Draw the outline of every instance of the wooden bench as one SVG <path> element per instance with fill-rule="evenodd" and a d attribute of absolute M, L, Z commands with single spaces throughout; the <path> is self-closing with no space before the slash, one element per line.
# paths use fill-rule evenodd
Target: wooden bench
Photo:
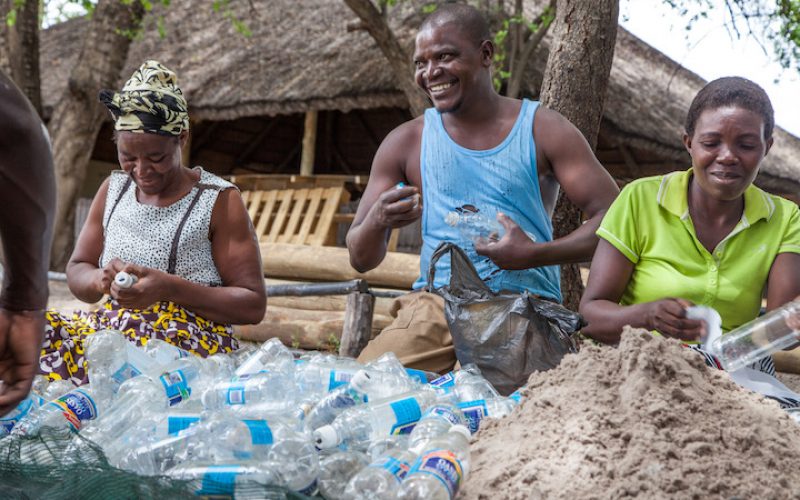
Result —
<path fill-rule="evenodd" d="M 343 187 L 312 188 L 242 191 L 242 196 L 260 242 L 285 243 L 314 246 L 335 245 L 337 216 L 341 204 L 349 197 Z"/>
<path fill-rule="evenodd" d="M 349 201 L 349 193 L 342 186 L 334 187 L 299 188 L 260 190 L 243 190 L 241 194 L 255 229 L 259 242 L 296 244 L 312 246 L 334 246 L 336 242 L 336 234 L 339 223 L 351 224 L 356 214 L 340 212 L 340 207 Z M 397 246 L 399 230 L 393 230 L 388 243 L 388 251 L 395 251 Z"/>

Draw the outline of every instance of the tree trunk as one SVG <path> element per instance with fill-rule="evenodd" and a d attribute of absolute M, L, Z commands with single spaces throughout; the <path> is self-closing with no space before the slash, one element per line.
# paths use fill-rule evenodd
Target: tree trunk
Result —
<path fill-rule="evenodd" d="M 5 23 L 5 16 L 15 4 L 14 0 L 0 0 L 0 10 L 3 14 L 0 25 L 0 68 L 8 74 L 33 105 L 39 115 L 42 116 L 41 103 L 39 61 L 39 0 L 26 0 L 16 8 L 15 22 L 10 26 Z"/>
<path fill-rule="evenodd" d="M 90 23 L 84 35 L 80 55 L 70 74 L 67 87 L 54 109 L 49 125 L 49 131 L 52 137 L 58 196 L 55 231 L 51 257 L 51 268 L 59 270 L 64 269 L 74 245 L 74 212 L 77 199 L 99 131 L 107 112 L 98 99 L 98 93 L 102 88 L 117 88 L 131 41 L 130 37 L 120 34 L 135 29 L 143 13 L 142 3 L 137 1 L 128 5 L 117 0 L 100 0 L 92 15 Z"/>
<path fill-rule="evenodd" d="M 618 22 L 619 0 L 598 0 L 591 2 L 580 0 L 558 0 L 553 29 L 553 38 L 542 85 L 541 98 L 542 104 L 561 113 L 579 129 L 594 150 L 601 121 L 614 50 Z M 580 211 L 561 194 L 559 198 L 554 217 L 555 238 L 570 233 L 580 225 Z M 583 288 L 578 266 L 562 266 L 561 281 L 565 307 L 577 310 Z"/>
<path fill-rule="evenodd" d="M 363 27 L 367 30 L 375 41 L 386 58 L 389 62 L 395 80 L 409 102 L 409 107 L 413 116 L 420 116 L 429 105 L 426 97 L 419 89 L 412 77 L 411 58 L 401 46 L 394 34 L 371 0 L 343 0 L 360 19 Z"/>

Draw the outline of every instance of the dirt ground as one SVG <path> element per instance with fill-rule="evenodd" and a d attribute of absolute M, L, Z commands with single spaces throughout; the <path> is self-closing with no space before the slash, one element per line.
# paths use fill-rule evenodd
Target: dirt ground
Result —
<path fill-rule="evenodd" d="M 92 310 L 96 308 L 99 303 L 93 304 L 87 304 L 75 298 L 70 292 L 66 283 L 57 281 L 50 281 L 50 293 L 49 308 L 56 309 L 64 313 L 71 313 L 74 309 Z M 779 373 L 778 378 L 793 391 L 800 393 L 800 374 Z"/>

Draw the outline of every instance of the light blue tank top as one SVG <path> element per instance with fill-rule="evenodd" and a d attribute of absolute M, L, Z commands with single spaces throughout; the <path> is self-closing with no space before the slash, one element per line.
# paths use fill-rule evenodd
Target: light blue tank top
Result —
<path fill-rule="evenodd" d="M 552 241 L 552 224 L 541 198 L 536 162 L 536 153 L 533 135 L 533 122 L 538 103 L 524 100 L 517 120 L 509 134 L 498 146 L 488 150 L 471 150 L 458 145 L 445 130 L 441 114 L 431 107 L 425 111 L 421 150 L 421 164 L 423 203 L 420 276 L 412 288 L 417 289 L 425 288 L 431 254 L 442 241 L 456 242 L 467 253 L 484 282 L 494 291 L 507 290 L 518 292 L 526 290 L 533 294 L 561 301 L 559 266 L 549 266 L 517 271 L 500 270 L 491 260 L 476 253 L 472 242 L 462 237 L 457 229 L 446 224 L 445 219 L 448 213 L 464 205 L 473 205 L 493 220 L 501 210 L 540 242 Z M 450 271 L 450 256 L 443 256 L 437 264 L 434 287 L 438 288 L 449 283 Z"/>

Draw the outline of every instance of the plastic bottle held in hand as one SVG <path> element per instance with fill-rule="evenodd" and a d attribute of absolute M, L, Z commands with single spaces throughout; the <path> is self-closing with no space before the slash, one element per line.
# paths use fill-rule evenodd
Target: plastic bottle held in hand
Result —
<path fill-rule="evenodd" d="M 31 392 L 28 396 L 18 404 L 15 408 L 5 415 L 0 418 L 0 438 L 10 433 L 17 423 L 32 411 L 34 411 L 47 402 L 41 397 L 33 392 Z"/>
<path fill-rule="evenodd" d="M 123 271 L 119 271 L 115 276 L 114 280 L 118 287 L 124 289 L 131 288 L 138 280 L 137 276 Z"/>
<path fill-rule="evenodd" d="M 368 458 L 364 453 L 356 451 L 341 451 L 328 456 L 320 460 L 320 472 L 318 482 L 319 493 L 327 500 L 337 500 L 345 498 L 344 493 L 346 487 L 351 478 L 369 464 Z"/>
<path fill-rule="evenodd" d="M 402 482 L 410 469 L 411 465 L 417 457 L 416 453 L 406 450 L 396 449 L 379 457 L 355 475 L 349 482 L 345 491 L 344 498 L 351 500 L 392 500 L 396 498 Z"/>
<path fill-rule="evenodd" d="M 439 500 L 451 500 L 456 497 L 460 487 L 466 479 L 469 471 L 469 440 L 470 434 L 467 428 L 457 425 L 443 436 L 430 442 L 428 447 L 415 461 L 402 484 L 398 495 L 398 499 Z"/>
<path fill-rule="evenodd" d="M 348 409 L 336 418 L 331 424 L 319 428 L 313 433 L 317 447 L 321 449 L 329 449 L 343 444 L 349 449 L 366 450 L 372 440 L 381 438 L 388 435 L 409 433 L 420 419 L 423 411 L 436 401 L 437 393 L 432 390 L 418 390 Z"/>
<path fill-rule="evenodd" d="M 793 301 L 723 335 L 711 342 L 709 350 L 719 359 L 725 370 L 734 371 L 752 364 L 776 352 L 800 342 L 800 302 Z"/>
<path fill-rule="evenodd" d="M 428 408 L 420 420 L 411 432 L 409 439 L 409 449 L 416 453 L 421 453 L 428 442 L 447 433 L 454 425 L 465 425 L 465 419 L 461 410 L 455 406 L 444 403 L 440 403 Z"/>
<path fill-rule="evenodd" d="M 78 433 L 84 423 L 99 416 L 98 406 L 102 406 L 95 398 L 88 385 L 73 390 L 29 413 L 18 421 L 11 434 L 27 436 L 37 435 L 42 428 L 50 427 L 55 428 L 68 429 Z"/>
<path fill-rule="evenodd" d="M 448 225 L 457 229 L 462 237 L 473 242 L 483 239 L 499 240 L 503 235 L 505 231 L 504 227 L 495 219 L 490 218 L 482 212 L 479 211 L 475 212 L 466 210 L 449 212 L 445 217 L 444 222 Z"/>

